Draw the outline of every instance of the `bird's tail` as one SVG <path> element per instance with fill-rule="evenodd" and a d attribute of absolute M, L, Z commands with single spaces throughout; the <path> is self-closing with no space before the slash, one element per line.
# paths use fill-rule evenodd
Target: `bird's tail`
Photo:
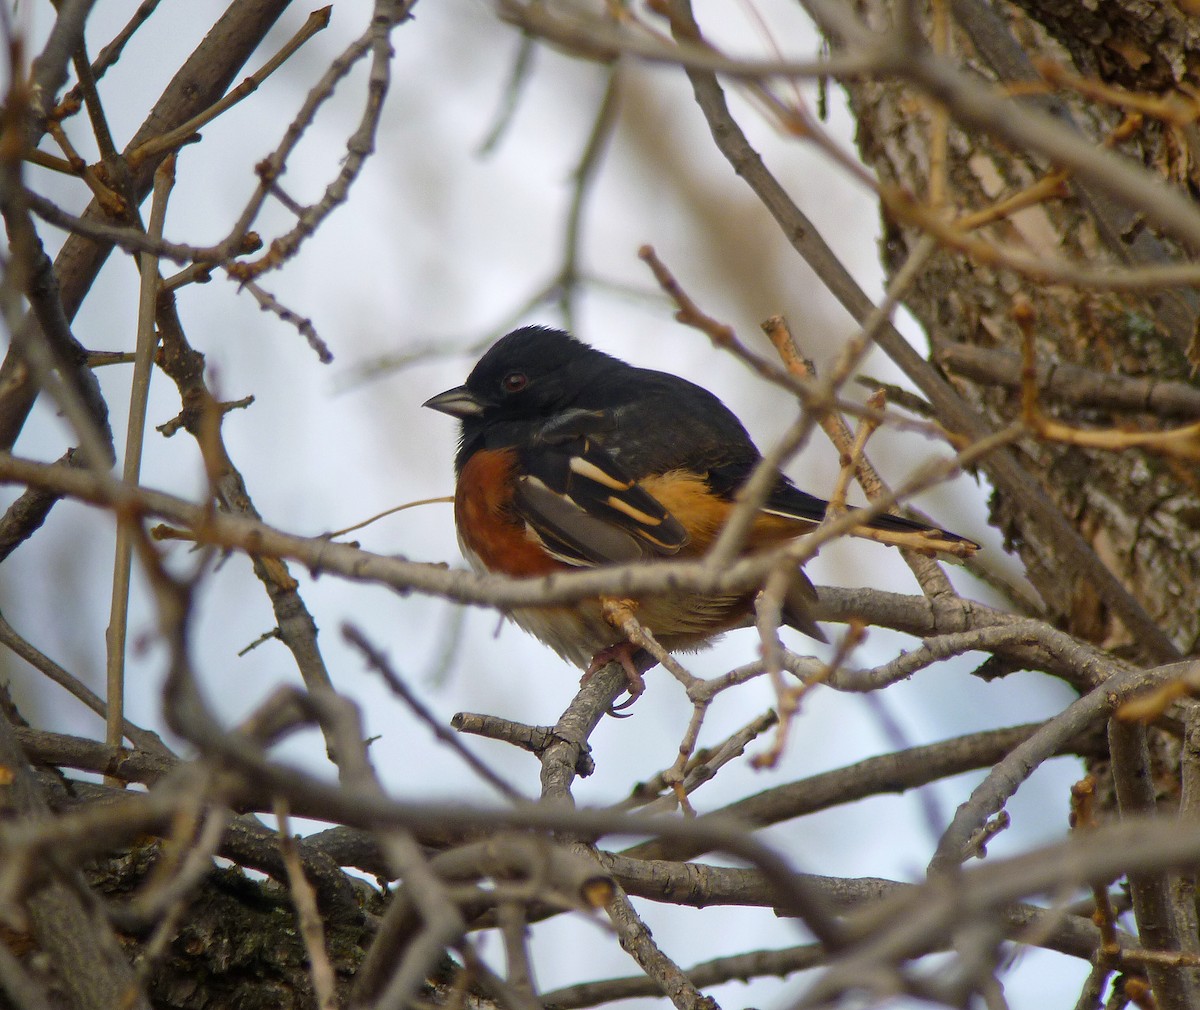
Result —
<path fill-rule="evenodd" d="M 897 547 L 913 549 L 957 564 L 974 555 L 980 548 L 979 544 L 956 533 L 905 517 L 881 513 L 852 530 L 854 535 Z"/>
<path fill-rule="evenodd" d="M 981 547 L 976 542 L 950 531 L 932 526 L 920 521 L 886 513 L 868 518 L 852 531 L 854 535 L 897 547 L 912 549 L 956 563 L 972 556 Z M 763 511 L 767 513 L 815 525 L 825 520 L 829 502 L 796 488 L 790 481 L 780 483 L 769 497 Z"/>

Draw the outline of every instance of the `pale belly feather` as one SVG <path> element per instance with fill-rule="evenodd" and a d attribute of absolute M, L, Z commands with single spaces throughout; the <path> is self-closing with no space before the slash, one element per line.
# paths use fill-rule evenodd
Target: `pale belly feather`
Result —
<path fill-rule="evenodd" d="M 599 600 L 589 599 L 570 605 L 554 605 L 515 608 L 504 613 L 517 625 L 543 642 L 564 659 L 586 670 L 597 652 L 624 641 L 625 636 L 604 618 Z M 714 629 L 723 630 L 742 624 L 741 620 L 730 620 L 730 613 L 740 610 L 738 597 L 711 597 L 691 595 L 681 598 L 677 595 L 670 597 L 650 597 L 639 601 L 634 615 L 667 650 L 688 652 L 700 650 L 715 641 Z M 487 569 L 460 536 L 459 543 L 464 556 L 475 571 L 486 575 Z"/>

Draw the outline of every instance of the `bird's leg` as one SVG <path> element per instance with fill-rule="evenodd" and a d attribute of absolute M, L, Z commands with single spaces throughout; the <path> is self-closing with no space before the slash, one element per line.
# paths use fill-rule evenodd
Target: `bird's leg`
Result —
<path fill-rule="evenodd" d="M 585 683 L 600 669 L 609 662 L 619 662 L 625 672 L 630 698 L 621 705 L 614 707 L 614 712 L 627 707 L 646 690 L 642 674 L 657 662 L 651 654 L 628 638 L 616 644 L 602 649 L 596 653 L 584 674 L 580 684 Z M 605 619 L 616 628 L 628 634 L 626 625 L 629 620 L 634 622 L 633 613 L 637 605 L 635 601 L 603 598 L 601 602 Z"/>

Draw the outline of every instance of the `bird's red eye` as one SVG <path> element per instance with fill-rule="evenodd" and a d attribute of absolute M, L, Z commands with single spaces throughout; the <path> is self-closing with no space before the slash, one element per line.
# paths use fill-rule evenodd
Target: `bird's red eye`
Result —
<path fill-rule="evenodd" d="M 508 393 L 514 393 L 524 389 L 528 382 L 528 378 L 524 373 L 518 372 L 513 372 L 506 375 L 503 379 L 501 384 L 504 391 Z"/>

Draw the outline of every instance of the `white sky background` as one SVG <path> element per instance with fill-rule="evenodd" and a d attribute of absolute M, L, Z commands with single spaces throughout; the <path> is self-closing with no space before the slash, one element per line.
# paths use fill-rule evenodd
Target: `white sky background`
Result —
<path fill-rule="evenodd" d="M 292 263 L 261 282 L 294 311 L 311 318 L 337 360 L 322 367 L 300 336 L 222 278 L 180 292 L 180 312 L 192 344 L 207 355 L 213 385 L 224 399 L 255 395 L 255 405 L 225 418 L 224 437 L 266 522 L 294 533 L 319 535 L 403 502 L 450 492 L 456 425 L 418 405 L 429 396 L 463 380 L 475 356 L 454 353 L 489 331 L 558 271 L 570 180 L 602 91 L 603 70 L 541 48 L 511 127 L 491 158 L 478 157 L 517 52 L 518 35 L 481 2 L 446 0 L 417 6 L 415 21 L 394 31 L 394 74 L 377 151 L 344 205 Z M 590 275 L 652 295 L 649 299 L 592 286 L 582 299 L 577 336 L 631 361 L 680 373 L 719 393 L 765 447 L 789 425 L 795 405 L 695 332 L 676 325 L 635 250 L 651 242 L 700 304 L 764 352 L 758 320 L 783 311 L 818 366 L 829 363 L 854 325 L 811 275 L 715 149 L 681 71 L 631 66 L 618 127 L 587 208 L 582 263 Z M 362 706 L 377 769 L 397 796 L 493 798 L 342 645 L 339 627 L 350 619 L 383 648 L 444 721 L 460 709 L 492 713 L 530 723 L 553 723 L 574 693 L 577 675 L 540 644 L 485 610 L 466 613 L 462 641 L 442 679 L 431 683 L 453 621 L 449 604 L 295 570 L 336 685 Z M 99 512 L 62 502 L 41 533 L 11 556 L 0 577 L 0 606 L 18 631 L 102 693 L 113 524 Z M 369 4 L 337 3 L 332 24 L 253 97 L 204 131 L 204 142 L 183 149 L 166 237 L 199 245 L 222 238 L 255 184 L 251 166 L 273 149 L 306 92 L 334 55 L 364 29 Z M 285 648 L 273 641 L 240 658 L 235 654 L 274 623 L 248 561 L 236 556 L 208 577 L 198 600 L 195 656 L 208 694 L 225 719 L 241 719 L 278 684 L 298 679 Z M 805 871 L 914 879 L 935 844 L 915 795 L 862 802 L 772 830 L 771 836 Z M 882 700 L 913 744 L 1044 717 L 1068 702 L 1067 689 L 1025 673 L 989 685 L 971 677 L 971 660 L 939 666 L 885 692 Z M 736 113 L 771 167 L 870 293 L 880 292 L 875 201 L 813 150 L 778 135 L 732 94 Z M 741 761 L 693 796 L 698 810 L 892 749 L 863 698 L 818 690 L 810 696 L 780 767 L 757 774 Z M 658 669 L 628 721 L 607 720 L 592 739 L 598 772 L 575 789 L 581 804 L 608 804 L 672 761 L 690 711 L 679 685 Z M 118 146 L 123 146 L 162 87 L 223 7 L 206 0 L 167 0 L 101 84 Z M 662 947 L 684 966 L 723 955 L 803 941 L 796 929 L 765 910 L 681 911 L 636 901 Z M 577 916 L 534 929 L 541 987 L 636 972 L 619 947 Z M 297 200 L 313 201 L 334 173 L 362 104 L 366 64 L 360 64 L 291 160 L 282 185 Z M 1015 826 L 989 849 L 999 855 L 1063 835 L 1076 764 L 1059 760 L 1033 778 L 1009 806 Z M 77 337 L 91 349 L 131 349 L 134 342 L 137 276 L 127 257 L 114 254 L 74 326 Z M 449 506 L 439 505 L 403 512 L 356 534 L 368 550 L 460 565 Z M 917 591 L 899 555 L 877 544 L 828 545 L 809 569 L 816 582 Z M 127 714 L 141 724 L 158 725 L 162 659 L 144 586 L 135 579 Z M 1074 998 L 1086 965 L 1026 950 L 1006 983 L 1013 1008 L 1061 1005 Z M 99 721 L 15 660 L 0 660 L 30 721 L 60 731 L 98 735 Z M 918 502 L 946 526 L 983 541 L 993 563 L 1005 563 L 980 490 L 967 478 Z M 150 431 L 143 468 L 145 484 L 193 496 L 204 488 L 197 453 L 185 433 L 169 441 Z M 746 8 L 735 0 L 711 0 L 697 9 L 703 24 L 732 51 L 770 55 Z M 773 703 L 765 679 L 719 697 L 700 744 L 716 743 Z M 892 483 L 943 449 L 916 436 L 882 432 L 872 441 L 872 458 Z M 817 42 L 797 8 L 783 0 L 756 3 L 785 54 L 809 58 Z M 16 447 L 20 455 L 53 460 L 73 441 L 62 420 L 42 401 Z M 768 980 L 713 990 L 723 1006 L 785 1007 L 802 982 Z M 837 454 L 818 434 L 790 471 L 807 490 L 829 496 Z M 364 384 L 350 384 L 356 365 L 439 341 L 446 355 Z M 738 632 L 686 664 L 699 675 L 717 675 L 755 654 L 753 632 Z M 469 745 L 532 795 L 538 785 L 536 760 L 505 746 L 472 740 Z M 88 32 L 93 58 L 137 4 L 112 0 L 98 5 Z M 874 630 L 855 661 L 873 666 L 912 644 L 901 635 Z M 101 370 L 121 448 L 129 369 Z M 149 424 L 161 424 L 179 412 L 174 385 L 155 376 Z M 72 209 L 82 209 L 81 186 L 30 172 L 34 184 Z M 943 826 L 978 775 L 934 788 Z M 329 772 L 315 734 L 286 747 L 287 757 Z M 853 129 L 839 92 L 831 88 L 831 132 L 849 148 Z M 301 6 L 283 19 L 252 69 L 298 28 L 309 11 Z M 951 576 L 966 594 L 989 601 L 986 589 L 957 569 Z M 880 354 L 863 371 L 889 382 L 900 378 Z M 35 38 L 46 29 L 46 11 L 21 4 Z M 71 135 L 92 156 L 81 119 Z M 557 324 L 550 308 L 522 320 Z M 278 207 L 268 220 L 286 229 L 292 220 Z M 793 649 L 822 648 L 793 634 Z M 61 236 L 41 228 L 52 249 Z"/>

